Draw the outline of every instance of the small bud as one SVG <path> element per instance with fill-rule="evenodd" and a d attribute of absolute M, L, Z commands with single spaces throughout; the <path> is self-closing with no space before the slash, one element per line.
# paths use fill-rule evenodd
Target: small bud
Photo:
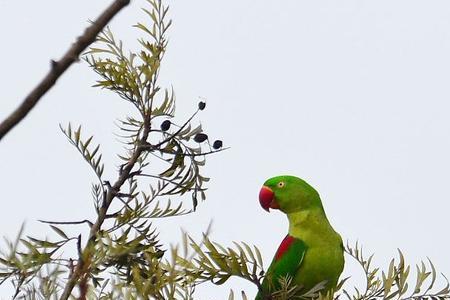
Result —
<path fill-rule="evenodd" d="M 160 127 L 162 131 L 166 131 L 170 128 L 171 124 L 171 121 L 169 120 L 164 120 L 166 121 L 162 122 Z"/>
<path fill-rule="evenodd" d="M 201 100 L 198 104 L 199 111 L 200 110 L 204 110 L 206 106 L 206 103 L 202 101 Z"/>
<path fill-rule="evenodd" d="M 58 66 L 58 62 L 52 59 L 51 61 L 50 59 L 51 68 L 53 69 L 57 67 Z"/>
<path fill-rule="evenodd" d="M 194 137 L 194 141 L 198 143 L 201 143 L 205 141 L 206 139 L 207 141 L 208 136 L 206 134 L 202 133 L 197 133 Z"/>
<path fill-rule="evenodd" d="M 212 147 L 213 147 L 213 149 L 217 150 L 221 148 L 222 148 L 223 144 L 224 143 L 220 140 L 215 140 Z"/>

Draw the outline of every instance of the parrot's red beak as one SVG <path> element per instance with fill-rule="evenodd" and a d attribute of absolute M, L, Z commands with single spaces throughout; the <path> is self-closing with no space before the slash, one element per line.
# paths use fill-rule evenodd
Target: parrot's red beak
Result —
<path fill-rule="evenodd" d="M 259 196 L 260 205 L 261 205 L 268 213 L 270 208 L 276 209 L 280 209 L 278 204 L 275 200 L 273 191 L 268 187 L 267 186 L 263 186 L 260 191 Z"/>

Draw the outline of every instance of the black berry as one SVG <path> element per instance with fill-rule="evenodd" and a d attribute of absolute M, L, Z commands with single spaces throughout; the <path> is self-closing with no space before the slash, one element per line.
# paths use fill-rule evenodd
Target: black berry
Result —
<path fill-rule="evenodd" d="M 208 136 L 206 134 L 202 133 L 197 133 L 194 137 L 194 141 L 198 143 L 201 143 L 205 141 L 206 139 L 207 141 Z"/>
<path fill-rule="evenodd" d="M 223 144 L 224 143 L 220 140 L 215 140 L 213 144 L 213 149 L 217 150 L 221 148 L 222 148 Z"/>
<path fill-rule="evenodd" d="M 199 111 L 200 110 L 204 110 L 206 106 L 206 103 L 202 101 L 201 100 L 198 104 Z"/>
<path fill-rule="evenodd" d="M 160 127 L 162 131 L 167 131 L 170 127 L 171 125 L 171 121 L 167 120 L 163 121 L 165 122 L 162 122 Z"/>

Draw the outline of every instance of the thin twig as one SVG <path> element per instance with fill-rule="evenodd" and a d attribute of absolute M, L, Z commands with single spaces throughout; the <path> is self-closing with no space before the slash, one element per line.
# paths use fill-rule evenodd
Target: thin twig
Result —
<path fill-rule="evenodd" d="M 38 220 L 39 222 L 47 224 L 62 225 L 76 225 L 86 223 L 91 227 L 93 224 L 92 222 L 86 219 L 85 220 L 77 221 L 54 221 Z"/>
<path fill-rule="evenodd" d="M 27 115 L 47 91 L 55 84 L 57 80 L 73 63 L 77 61 L 79 56 L 88 46 L 94 42 L 97 36 L 110 21 L 119 11 L 130 3 L 130 0 L 115 0 L 85 31 L 69 49 L 59 61 L 51 60 L 51 67 L 49 72 L 42 80 L 26 97 L 17 109 L 10 114 L 0 125 L 0 140 Z"/>
<path fill-rule="evenodd" d="M 212 154 L 223 151 L 229 149 L 229 147 L 225 147 L 227 148 L 216 149 L 218 150 L 213 150 L 205 152 L 197 153 L 189 153 L 185 152 L 181 153 L 182 156 L 187 157 L 191 157 L 204 156 Z M 170 154 L 174 155 L 181 154 L 174 151 L 169 151 L 159 148 L 155 148 L 157 147 L 152 145 L 148 143 L 142 146 L 141 146 L 144 150 L 153 151 L 158 151 L 165 154 Z"/>

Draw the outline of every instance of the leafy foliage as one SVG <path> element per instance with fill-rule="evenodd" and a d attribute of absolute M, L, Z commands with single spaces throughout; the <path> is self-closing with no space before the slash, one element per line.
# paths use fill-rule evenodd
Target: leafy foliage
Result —
<path fill-rule="evenodd" d="M 185 235 L 185 244 L 189 239 L 189 245 L 185 245 L 185 249 L 189 247 L 193 249 L 196 255 L 194 259 L 186 257 L 178 257 L 179 263 L 185 268 L 198 280 L 203 281 L 208 280 L 218 285 L 222 284 L 228 280 L 231 276 L 238 276 L 251 282 L 258 285 L 261 279 L 263 272 L 263 263 L 260 251 L 255 247 L 251 247 L 245 243 L 234 243 L 235 248 L 223 248 L 220 244 L 210 241 L 205 235 L 203 243 L 205 250 L 191 238 Z"/>
<path fill-rule="evenodd" d="M 61 130 L 66 136 L 71 144 L 77 149 L 87 162 L 98 177 L 100 184 L 102 181 L 102 177 L 104 169 L 104 164 L 101 163 L 102 155 L 97 153 L 101 145 L 96 145 L 94 149 L 88 149 L 94 136 L 91 136 L 83 142 L 81 135 L 81 126 L 74 132 L 72 132 L 72 128 L 70 122 L 66 130 L 60 126 Z"/>
<path fill-rule="evenodd" d="M 200 200 L 206 200 L 205 185 L 209 180 L 203 173 L 205 156 L 224 150 L 222 140 L 215 140 L 210 147 L 209 138 L 200 125 L 194 125 L 195 116 L 206 109 L 206 103 L 201 100 L 190 117 L 180 124 L 175 117 L 175 98 L 173 89 L 162 89 L 158 83 L 160 68 L 167 46 L 166 34 L 172 22 L 167 19 L 168 9 L 160 0 L 147 0 L 150 9 L 142 9 L 150 25 L 139 23 L 134 26 L 145 36 L 139 40 L 140 49 L 128 52 L 108 27 L 97 39 L 97 44 L 85 54 L 84 60 L 101 77 L 94 86 L 111 91 L 130 104 L 132 110 L 118 122 L 120 140 L 124 143 L 123 153 L 118 154 L 121 161 L 116 178 L 105 178 L 105 167 L 99 145 L 94 143 L 93 135 L 86 138 L 80 125 L 75 131 L 70 123 L 60 129 L 91 168 L 98 179 L 92 185 L 92 196 L 96 215 L 95 220 L 63 221 L 40 221 L 49 225 L 55 239 L 41 239 L 23 235 L 23 227 L 14 242 L 7 240 L 7 249 L 0 254 L 0 284 L 11 283 L 14 288 L 13 299 L 193 299 L 196 286 L 210 282 L 219 286 L 233 276 L 251 282 L 259 290 L 265 273 L 261 254 L 257 247 L 241 242 L 227 248 L 209 239 L 207 233 L 199 244 L 187 234 L 183 235 L 182 245 L 168 248 L 161 245 L 157 229 L 153 223 L 154 219 L 180 216 L 194 212 Z M 352 292 L 342 288 L 346 279 L 341 281 L 335 294 L 321 295 L 324 283 L 319 283 L 310 291 L 303 291 L 301 287 L 293 285 L 291 278 L 279 278 L 281 288 L 270 295 L 265 295 L 266 299 L 344 299 L 352 300 L 385 299 L 450 299 L 449 284 L 435 292 L 437 273 L 430 261 L 416 266 L 415 284 L 411 285 L 410 274 L 411 267 L 406 264 L 403 255 L 399 251 L 399 261 L 392 260 L 386 271 L 372 267 L 372 256 L 366 258 L 358 245 L 351 247 L 347 245 L 346 252 L 358 261 L 364 272 L 367 284 L 363 291 L 356 289 Z M 76 228 L 78 234 L 69 234 L 66 226 L 87 225 L 88 231 Z M 231 290 L 228 299 L 235 299 L 235 294 Z M 243 291 L 240 298 L 249 299 Z M 187 205 L 185 196 L 191 197 Z"/>
<path fill-rule="evenodd" d="M 360 291 L 356 287 L 353 295 L 344 290 L 343 294 L 350 300 L 377 299 L 450 299 L 450 286 L 447 278 L 443 276 L 446 283 L 444 287 L 436 291 L 432 290 L 434 289 L 437 277 L 437 271 L 432 263 L 428 258 L 428 267 L 423 261 L 416 266 L 416 273 L 414 286 L 410 282 L 411 267 L 406 264 L 404 256 L 400 250 L 398 250 L 398 263 L 394 258 L 390 262 L 387 271 L 380 271 L 380 268 L 372 267 L 372 262 L 373 254 L 367 258 L 363 255 L 362 248 L 356 244 L 353 248 L 348 245 L 346 247 L 346 252 L 352 257 L 356 259 L 363 269 L 366 276 L 366 286 L 364 291 Z"/>

